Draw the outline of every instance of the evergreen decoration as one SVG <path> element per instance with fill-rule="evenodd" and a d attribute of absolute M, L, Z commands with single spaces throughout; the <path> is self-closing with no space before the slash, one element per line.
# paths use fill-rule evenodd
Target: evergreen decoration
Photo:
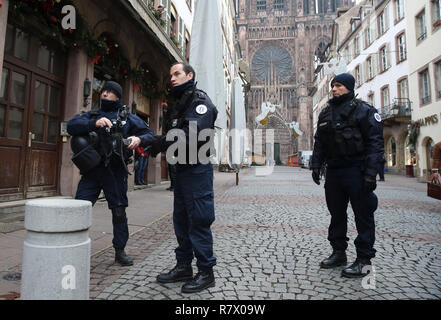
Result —
<path fill-rule="evenodd" d="M 141 91 L 145 95 L 152 98 L 160 98 L 165 96 L 165 92 L 160 92 L 157 86 L 158 81 L 152 76 L 146 65 L 142 65 L 138 68 L 131 68 L 130 63 L 124 56 L 120 49 L 119 44 L 106 35 L 97 36 L 93 34 L 84 19 L 76 12 L 76 29 L 63 30 L 61 22 L 64 16 L 61 12 L 65 5 L 74 5 L 71 0 L 10 0 L 9 12 L 14 22 L 20 27 L 25 29 L 34 28 L 38 31 L 38 35 L 46 40 L 51 40 L 59 43 L 64 51 L 81 48 L 85 50 L 90 59 L 89 61 L 102 66 L 119 74 L 125 79 L 129 79 L 134 81 L 135 90 Z M 161 24 L 165 26 L 165 22 L 161 17 L 162 13 L 149 5 L 149 9 Z"/>
<path fill-rule="evenodd" d="M 409 125 L 408 126 L 408 138 L 409 136 L 408 142 L 409 140 L 408 145 L 413 147 L 415 150 L 417 141 L 420 131 L 420 123 L 418 122 L 411 121 Z"/>

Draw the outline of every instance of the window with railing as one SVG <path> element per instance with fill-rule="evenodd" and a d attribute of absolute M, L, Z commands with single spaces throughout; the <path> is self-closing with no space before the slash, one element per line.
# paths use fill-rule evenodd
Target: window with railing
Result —
<path fill-rule="evenodd" d="M 398 94 L 400 99 L 408 99 L 409 97 L 408 83 L 408 79 L 406 78 L 399 81 L 398 82 Z"/>
<path fill-rule="evenodd" d="M 421 13 L 416 16 L 417 37 L 417 40 L 420 41 L 424 40 L 427 36 L 426 21 L 425 13 L 424 9 Z"/>
<path fill-rule="evenodd" d="M 430 88 L 429 70 L 425 69 L 419 73 L 419 87 L 421 100 L 421 104 L 426 104 L 430 102 L 431 101 Z"/>
<path fill-rule="evenodd" d="M 403 31 L 403 33 L 399 34 L 396 39 L 397 51 L 397 58 L 398 62 L 401 62 L 407 59 L 406 45 L 406 41 L 405 34 Z"/>
<path fill-rule="evenodd" d="M 266 0 L 257 0 L 256 7 L 257 5 L 257 11 L 266 11 Z"/>
<path fill-rule="evenodd" d="M 381 104 L 382 110 L 387 106 L 390 104 L 390 95 L 389 86 L 386 86 L 381 89 L 381 93 L 382 105 Z"/>

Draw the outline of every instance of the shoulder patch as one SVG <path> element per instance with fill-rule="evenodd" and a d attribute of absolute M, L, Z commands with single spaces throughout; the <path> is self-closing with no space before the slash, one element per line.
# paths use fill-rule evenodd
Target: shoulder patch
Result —
<path fill-rule="evenodd" d="M 207 106 L 206 106 L 202 104 L 200 106 L 199 104 L 196 108 L 196 112 L 199 114 L 201 114 L 201 115 L 206 113 L 208 109 Z"/>
<path fill-rule="evenodd" d="M 375 112 L 374 117 L 377 122 L 381 122 L 382 121 L 381 117 L 377 112 L 376 114 Z"/>

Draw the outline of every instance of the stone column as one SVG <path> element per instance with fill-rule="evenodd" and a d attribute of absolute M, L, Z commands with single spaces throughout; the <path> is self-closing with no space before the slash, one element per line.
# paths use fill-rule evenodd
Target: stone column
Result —
<path fill-rule="evenodd" d="M 4 52 L 6 36 L 7 24 L 8 14 L 9 0 L 4 0 L 2 1 L 2 5 L 0 8 L 0 88 L 1 86 L 1 80 L 2 82 L 1 76 L 3 68 Z"/>
<path fill-rule="evenodd" d="M 89 299 L 90 266 L 91 246 L 88 230 L 92 223 L 92 205 L 90 201 L 61 199 L 46 199 L 44 200 L 32 200 L 27 202 L 25 208 L 25 226 L 27 234 L 24 244 L 22 266 L 21 296 L 23 300 L 82 300 Z"/>
<path fill-rule="evenodd" d="M 93 83 L 93 79 L 94 65 L 88 61 L 88 55 L 82 50 L 69 51 L 67 58 L 66 84 L 65 97 L 63 103 L 65 109 L 64 114 L 64 121 L 67 121 L 83 111 L 88 111 L 91 107 L 91 95 L 87 101 L 88 105 L 84 107 L 83 88 L 86 77 Z M 72 154 L 70 146 L 70 137 L 62 146 L 62 158 L 60 180 L 60 191 L 62 195 L 69 196 L 75 196 L 77 186 L 80 178 L 79 171 L 76 166 L 74 166 L 71 160 Z"/>

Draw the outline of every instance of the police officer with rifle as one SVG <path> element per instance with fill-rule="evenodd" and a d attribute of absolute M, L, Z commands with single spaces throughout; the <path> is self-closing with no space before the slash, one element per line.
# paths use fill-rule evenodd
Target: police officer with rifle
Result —
<path fill-rule="evenodd" d="M 133 265 L 133 260 L 126 254 L 124 250 L 129 237 L 126 209 L 128 205 L 127 193 L 128 185 L 127 179 L 129 172 L 126 165 L 132 162 L 133 150 L 140 145 L 147 146 L 153 141 L 154 133 L 141 118 L 128 112 L 127 107 L 121 103 L 122 91 L 121 85 L 113 81 L 107 81 L 101 91 L 101 104 L 99 110 L 93 110 L 76 116 L 67 123 L 67 132 L 73 136 L 70 143 L 74 154 L 72 160 L 79 169 L 82 176 L 77 189 L 75 199 L 91 201 L 94 206 L 102 189 L 112 213 L 113 233 L 113 246 L 115 250 L 115 262 L 125 266 Z"/>
<path fill-rule="evenodd" d="M 331 220 L 328 232 L 328 239 L 333 249 L 331 256 L 321 262 L 320 267 L 325 268 L 333 268 L 339 266 L 345 266 L 347 262 L 346 252 L 347 246 L 347 208 L 350 200 L 355 217 L 355 222 L 358 235 L 354 241 L 357 258 L 352 265 L 342 270 L 342 277 L 362 277 L 366 275 L 376 252 L 374 248 L 375 232 L 374 213 L 378 205 L 378 199 L 373 192 L 376 188 L 376 176 L 379 165 L 383 159 L 384 150 L 383 129 L 380 116 L 375 108 L 362 101 L 355 98 L 354 94 L 355 78 L 350 74 L 344 73 L 336 76 L 331 82 L 333 97 L 319 115 L 312 159 L 312 178 L 319 186 L 322 166 L 326 165 L 325 195 L 327 205 L 331 215 Z"/>

